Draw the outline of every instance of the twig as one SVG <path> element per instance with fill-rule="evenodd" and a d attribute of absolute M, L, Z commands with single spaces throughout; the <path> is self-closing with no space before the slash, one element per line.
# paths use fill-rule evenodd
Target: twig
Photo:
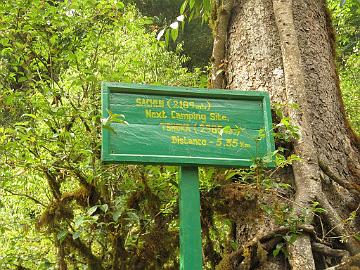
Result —
<path fill-rule="evenodd" d="M 6 192 L 7 192 L 15 196 L 20 196 L 25 197 L 29 199 L 38 204 L 43 205 L 41 206 L 46 207 L 46 205 L 37 199 L 27 194 L 25 194 L 14 192 L 8 189 L 1 187 L 0 188 L 2 189 Z"/>

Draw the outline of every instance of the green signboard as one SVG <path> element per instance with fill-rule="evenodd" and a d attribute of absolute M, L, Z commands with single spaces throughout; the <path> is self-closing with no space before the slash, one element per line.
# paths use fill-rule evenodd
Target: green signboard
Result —
<path fill-rule="evenodd" d="M 202 254 L 200 212 L 200 201 L 198 171 L 197 165 L 208 165 L 241 167 L 250 166 L 255 158 L 262 158 L 274 151 L 274 143 L 271 130 L 272 126 L 269 97 L 267 93 L 223 90 L 165 87 L 116 83 L 103 83 L 102 90 L 103 129 L 102 134 L 102 160 L 107 163 L 173 164 L 180 165 L 179 184 L 180 198 L 179 202 L 180 218 L 180 270 L 202 270 Z M 267 166 L 272 167 L 274 162 L 268 162 Z"/>
<path fill-rule="evenodd" d="M 255 158 L 263 157 L 274 151 L 269 95 L 265 92 L 185 88 L 116 83 L 103 83 L 102 88 L 103 131 L 102 158 L 104 162 L 111 163 L 169 164 L 182 165 L 205 165 L 242 167 L 251 165 Z M 273 166 L 272 161 L 267 166 Z"/>

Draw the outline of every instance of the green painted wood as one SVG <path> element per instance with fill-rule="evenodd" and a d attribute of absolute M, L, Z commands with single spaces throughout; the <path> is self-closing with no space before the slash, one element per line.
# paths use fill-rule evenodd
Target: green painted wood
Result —
<path fill-rule="evenodd" d="M 229 166 L 250 166 L 255 158 L 263 157 L 274 151 L 274 142 L 272 136 L 272 128 L 269 95 L 264 92 L 210 89 L 185 88 L 115 83 L 102 83 L 102 106 L 103 118 L 107 118 L 110 112 L 114 114 L 123 114 L 128 125 L 120 123 L 110 123 L 110 129 L 103 128 L 102 153 L 102 158 L 105 163 L 132 163 L 155 164 L 195 165 Z M 258 137 L 262 129 L 266 136 L 258 141 Z M 270 162 L 269 167 L 275 165 Z"/>
<path fill-rule="evenodd" d="M 201 235 L 200 212 L 200 199 L 199 186 L 198 167 L 186 167 L 182 166 L 180 169 L 179 187 L 180 191 L 180 232 L 180 270 L 202 270 L 202 248 Z"/>

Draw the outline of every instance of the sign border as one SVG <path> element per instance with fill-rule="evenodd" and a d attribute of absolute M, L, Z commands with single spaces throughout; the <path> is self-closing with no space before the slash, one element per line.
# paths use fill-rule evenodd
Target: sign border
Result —
<path fill-rule="evenodd" d="M 183 97 L 208 98 L 225 99 L 232 100 L 236 99 L 243 100 L 255 100 L 262 101 L 263 107 L 264 119 L 266 138 L 266 145 L 267 153 L 274 152 L 274 139 L 272 135 L 272 123 L 269 93 L 261 91 L 246 91 L 218 89 L 193 88 L 187 87 L 159 86 L 140 84 L 121 83 L 107 82 L 103 82 L 101 87 L 102 91 L 101 97 L 102 101 L 102 117 L 105 118 L 109 116 L 108 110 L 110 103 L 109 98 L 111 93 L 147 94 L 154 95 L 159 95 Z M 253 160 L 249 159 L 245 159 L 200 157 L 156 155 L 130 154 L 111 154 L 109 149 L 110 131 L 106 129 L 102 128 L 102 144 L 101 155 L 103 163 L 121 163 L 140 164 L 183 165 L 214 166 L 229 167 L 248 167 L 253 164 Z M 265 165 L 266 167 L 273 168 L 276 166 L 273 160 Z"/>

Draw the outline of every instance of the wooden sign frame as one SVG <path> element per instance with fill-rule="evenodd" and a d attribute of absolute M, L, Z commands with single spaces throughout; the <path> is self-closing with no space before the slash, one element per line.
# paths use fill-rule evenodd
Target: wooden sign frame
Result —
<path fill-rule="evenodd" d="M 253 164 L 255 159 L 273 155 L 274 147 L 269 95 L 264 92 L 210 89 L 184 88 L 175 87 L 117 83 L 102 83 L 102 113 L 103 117 L 102 142 L 102 159 L 104 163 L 166 164 L 180 166 L 179 180 L 180 248 L 180 270 L 202 270 L 202 247 L 200 213 L 200 200 L 198 166 L 247 167 Z M 274 161 L 270 159 L 264 166 L 274 167 Z"/>
<path fill-rule="evenodd" d="M 212 89 L 205 89 L 181 87 L 153 86 L 137 84 L 112 83 L 104 82 L 102 86 L 102 114 L 105 121 L 112 115 L 124 115 L 124 123 L 113 122 L 108 124 L 108 128 L 103 127 L 102 134 L 102 160 L 106 163 L 120 163 L 207 166 L 238 167 L 247 167 L 253 164 L 255 158 L 263 158 L 274 151 L 274 142 L 272 134 L 272 126 L 269 96 L 267 92 Z M 172 108 L 180 104 L 186 104 L 187 108 Z M 274 163 L 271 159 L 265 166 L 274 167 Z M 204 122 L 200 117 L 209 118 L 208 122 Z M 193 117 L 198 117 L 198 119 L 189 119 Z M 222 111 L 228 113 L 223 115 Z"/>

